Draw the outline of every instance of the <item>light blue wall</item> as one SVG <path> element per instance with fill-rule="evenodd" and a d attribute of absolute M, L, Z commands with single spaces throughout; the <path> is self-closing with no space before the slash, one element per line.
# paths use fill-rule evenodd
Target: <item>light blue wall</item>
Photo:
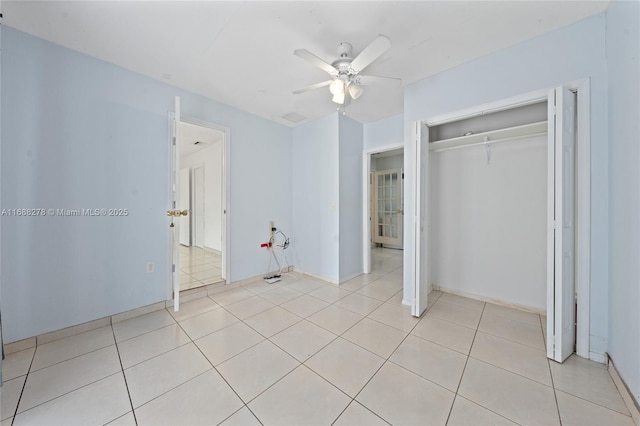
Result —
<path fill-rule="evenodd" d="M 1 302 L 2 276 L 1 272 L 2 268 L 0 261 L 0 347 L 4 348 L 3 347 L 4 341 L 2 330 L 2 323 L 1 308 L 2 304 Z M 1 68 L 2 70 L 1 61 L 2 56 L 1 49 L 2 44 L 1 39 L 2 32 L 0 28 L 0 94 L 1 92 Z M 2 374 L 2 357 L 0 353 L 0 387 L 3 383 Z M 1 187 L 2 178 L 1 153 L 1 149 L 0 150 L 0 189 Z M 2 241 L 1 235 L 2 221 L 2 217 L 0 214 L 0 241 Z M 2 252 L 1 243 L 0 245 L 0 259 L 2 258 L 1 253 Z M 1 107 L 0 110 L 0 123 L 2 122 L 1 115 Z M 1 134 L 1 125 L 0 127 L 0 136 Z M 1 94 L 0 97 L 1 100 Z M 0 147 L 1 148 L 1 143 Z"/>
<path fill-rule="evenodd" d="M 388 170 L 395 169 L 404 169 L 404 153 L 392 156 L 376 158 L 372 159 L 372 170 L 375 165 L 375 170 L 378 171 Z"/>
<path fill-rule="evenodd" d="M 339 225 L 339 139 L 337 113 L 296 127 L 293 131 L 292 162 L 291 170 L 292 190 L 293 234 L 291 245 L 296 267 L 302 271 L 318 276 L 337 283 L 339 279 L 339 234 L 340 230 Z"/>
<path fill-rule="evenodd" d="M 622 377 L 630 388 L 637 402 L 640 402 L 640 169 L 640 70 L 638 64 L 640 53 L 639 40 L 640 2 L 613 1 L 607 12 L 606 50 L 608 59 L 609 105 L 609 167 L 610 171 L 609 194 L 609 248 L 610 271 L 609 276 L 609 353 Z"/>
<path fill-rule="evenodd" d="M 607 84 L 605 48 L 605 14 L 600 14 L 572 25 L 471 62 L 407 86 L 405 92 L 404 126 L 405 144 L 405 211 L 413 211 L 415 204 L 413 195 L 415 170 L 412 153 L 416 148 L 411 138 L 412 124 L 417 121 L 542 89 L 554 87 L 577 79 L 590 78 L 591 100 L 591 216 L 591 304 L 590 311 L 591 351 L 603 355 L 607 347 L 606 339 L 608 327 L 608 202 L 609 184 L 608 180 L 607 117 Z M 405 241 L 412 241 L 414 223 L 410 215 L 405 215 Z M 405 254 L 405 283 L 410 280 L 411 261 Z M 404 300 L 412 300 L 410 288 L 404 288 Z"/>
<path fill-rule="evenodd" d="M 343 282 L 361 273 L 362 269 L 363 243 L 362 226 L 363 208 L 362 204 L 363 186 L 362 166 L 363 162 L 363 125 L 348 117 L 338 114 L 339 132 L 339 221 L 340 250 L 339 263 L 339 281 Z"/>
<path fill-rule="evenodd" d="M 403 128 L 403 114 L 399 114 L 388 118 L 365 124 L 363 134 L 364 141 L 363 142 L 365 151 L 366 150 L 374 149 L 380 147 L 385 147 L 404 143 Z"/>
<path fill-rule="evenodd" d="M 231 134 L 230 193 L 231 282 L 264 273 L 265 253 L 258 246 L 267 234 L 269 220 L 274 220 L 284 229 L 291 229 L 291 130 L 285 127 L 14 30 L 3 26 L 2 116 L 2 208 L 126 208 L 131 213 L 126 217 L 4 217 L 2 224 L 2 317 L 5 342 L 10 342 L 164 300 L 168 295 L 168 222 L 165 212 L 168 207 L 168 112 L 173 110 L 174 95 L 181 95 L 183 115 L 228 127 Z M 145 264 L 153 260 L 156 265 L 155 273 L 146 273 Z"/>

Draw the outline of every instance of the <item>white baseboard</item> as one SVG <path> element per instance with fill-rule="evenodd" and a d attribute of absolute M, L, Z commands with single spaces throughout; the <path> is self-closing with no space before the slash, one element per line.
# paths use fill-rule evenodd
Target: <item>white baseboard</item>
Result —
<path fill-rule="evenodd" d="M 606 354 L 591 352 L 589 352 L 589 359 L 595 362 L 606 364 L 607 362 L 607 358 Z"/>
<path fill-rule="evenodd" d="M 340 284 L 344 283 L 350 280 L 363 274 L 362 272 L 358 272 L 358 273 L 353 274 L 344 279 L 340 280 Z"/>
<path fill-rule="evenodd" d="M 465 292 L 450 288 L 433 285 L 433 289 L 440 291 L 444 293 L 448 293 L 472 299 L 495 304 L 507 307 L 525 311 L 541 315 L 546 315 L 546 309 L 542 309 L 535 307 L 519 304 L 509 302 L 497 299 L 495 299 L 472 293 Z"/>
<path fill-rule="evenodd" d="M 328 282 L 335 285 L 339 285 L 339 284 L 338 280 L 336 280 L 320 275 L 311 273 L 301 270 L 298 268 L 294 268 L 294 271 L 311 277 L 314 278 Z"/>
<path fill-rule="evenodd" d="M 640 403 L 634 397 L 626 384 L 619 374 L 612 359 L 607 356 L 608 364 L 608 371 L 620 393 L 630 413 L 635 424 L 640 426 Z"/>

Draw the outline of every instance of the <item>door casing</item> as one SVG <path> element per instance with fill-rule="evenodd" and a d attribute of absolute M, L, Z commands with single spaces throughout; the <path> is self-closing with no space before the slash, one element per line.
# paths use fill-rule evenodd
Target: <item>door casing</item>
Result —
<path fill-rule="evenodd" d="M 222 219 L 222 272 L 221 277 L 227 284 L 231 284 L 231 243 L 230 239 L 231 213 L 229 200 L 230 182 L 230 149 L 231 133 L 228 127 L 223 126 L 181 114 L 179 117 L 181 122 L 203 127 L 219 131 L 224 134 L 224 141 L 222 147 L 223 152 L 222 157 L 222 176 L 223 180 L 222 189 L 222 206 L 223 210 Z M 169 261 L 167 265 L 167 300 L 171 300 L 173 293 L 173 271 L 172 267 L 173 261 L 173 240 L 171 232 L 167 232 L 168 249 L 167 258 Z M 174 112 L 168 112 L 168 130 L 169 140 L 167 146 L 168 160 L 169 169 L 171 169 L 173 128 L 173 124 L 175 116 Z M 171 170 L 169 170 L 168 199 L 172 200 L 172 181 Z"/>
<path fill-rule="evenodd" d="M 362 198 L 363 212 L 362 220 L 363 226 L 363 242 L 363 273 L 367 274 L 371 272 L 371 242 L 372 230 L 370 218 L 372 214 L 371 207 L 371 196 L 370 192 L 371 188 L 370 182 L 371 176 L 371 163 L 372 155 L 377 153 L 400 149 L 405 149 L 404 143 L 396 143 L 373 148 L 365 149 L 363 152 L 362 180 L 363 184 Z M 403 239 L 403 248 L 404 246 L 404 237 Z M 405 211 L 403 204 L 403 210 Z M 404 185 L 404 180 L 402 184 Z M 403 203 L 404 205 L 404 196 Z"/>

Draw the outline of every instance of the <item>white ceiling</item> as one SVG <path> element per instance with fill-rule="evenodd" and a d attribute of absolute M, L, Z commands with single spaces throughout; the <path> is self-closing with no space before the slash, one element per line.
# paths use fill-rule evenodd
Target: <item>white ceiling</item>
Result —
<path fill-rule="evenodd" d="M 327 74 L 292 54 L 295 49 L 307 49 L 330 63 L 336 58 L 336 45 L 344 40 L 353 44 L 355 56 L 380 33 L 392 40 L 392 48 L 362 73 L 401 78 L 405 85 L 601 12 L 607 8 L 609 1 L 469 1 L 348 2 L 310 1 L 281 2 L 261 1 L 12 1 L 2 0 L 4 24 L 23 31 L 266 118 L 291 126 L 296 124 L 281 117 L 290 113 L 300 114 L 308 120 L 327 115 L 335 110 L 327 87 L 295 96 L 292 91 L 327 79 Z M 361 122 L 373 121 L 401 113 L 403 109 L 403 88 L 393 89 L 367 86 L 362 96 L 347 107 L 347 115 Z"/>
<path fill-rule="evenodd" d="M 221 131 L 184 122 L 181 122 L 179 126 L 180 137 L 179 154 L 182 157 L 187 156 L 211 147 L 217 143 L 223 142 L 224 138 L 224 133 Z"/>

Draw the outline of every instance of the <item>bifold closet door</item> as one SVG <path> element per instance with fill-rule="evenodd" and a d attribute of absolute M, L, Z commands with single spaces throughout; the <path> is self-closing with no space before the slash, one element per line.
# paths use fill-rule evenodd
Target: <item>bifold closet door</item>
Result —
<path fill-rule="evenodd" d="M 559 87 L 549 92 L 549 99 L 548 199 L 547 299 L 547 357 L 561 363 L 574 352 L 575 338 L 575 304 L 574 259 L 575 222 L 574 202 L 575 152 L 576 104 L 575 95 L 567 88 Z"/>
<path fill-rule="evenodd" d="M 412 315 L 418 317 L 427 309 L 429 286 L 428 280 L 429 274 L 428 229 L 429 187 L 429 161 L 428 128 L 423 122 L 416 122 L 413 131 L 413 137 L 415 141 L 416 151 L 415 157 L 416 161 L 415 200 L 415 257 L 414 264 L 415 268 L 413 294 Z"/>

